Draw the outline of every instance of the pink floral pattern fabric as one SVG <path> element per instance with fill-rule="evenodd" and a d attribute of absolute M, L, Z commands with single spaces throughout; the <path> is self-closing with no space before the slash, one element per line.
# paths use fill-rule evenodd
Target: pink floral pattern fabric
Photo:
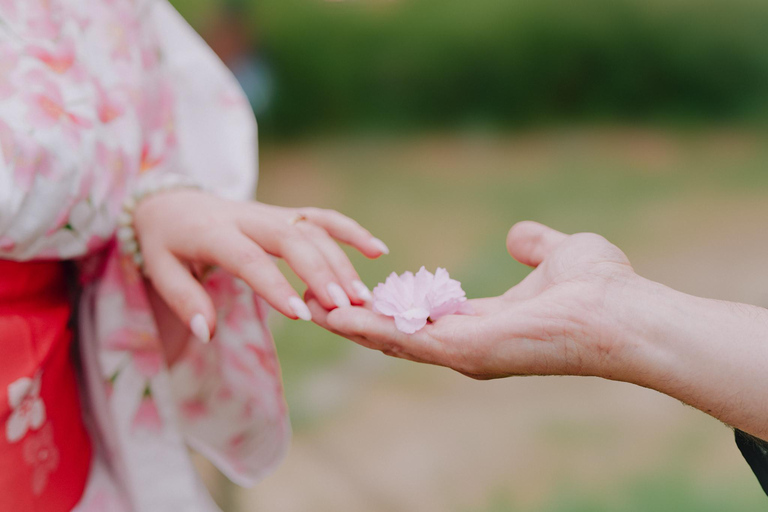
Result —
<path fill-rule="evenodd" d="M 249 486 L 269 472 L 282 458 L 290 433 L 274 347 L 266 325 L 267 307 L 244 283 L 216 271 L 204 283 L 217 305 L 219 326 L 216 338 L 207 346 L 192 341 L 182 359 L 169 369 L 163 359 L 157 325 L 163 321 L 153 309 L 145 282 L 132 263 L 121 256 L 114 237 L 122 200 L 145 181 L 175 174 L 193 179 L 210 191 L 234 200 L 253 197 L 257 169 L 255 122 L 242 92 L 224 66 L 165 0 L 0 0 L 0 259 L 73 259 L 79 262 L 83 288 L 78 325 L 87 392 L 86 407 L 93 420 L 97 449 L 91 479 L 79 510 L 208 512 L 217 509 L 201 485 L 188 456 L 188 446 L 204 454 L 237 483 Z M 19 411 L 4 429 L 14 439 L 26 432 L 25 460 L 35 468 L 36 485 L 45 486 L 48 473 L 56 467 L 58 452 L 44 426 L 44 408 L 35 401 L 35 381 L 29 380 L 8 391 Z"/>

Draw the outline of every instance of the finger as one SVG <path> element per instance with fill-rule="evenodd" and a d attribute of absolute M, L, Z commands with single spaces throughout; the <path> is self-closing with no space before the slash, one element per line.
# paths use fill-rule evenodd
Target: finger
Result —
<path fill-rule="evenodd" d="M 392 319 L 360 307 L 353 307 L 334 310 L 329 313 L 325 320 L 330 329 L 369 348 L 379 350 L 388 355 L 408 360 L 445 366 L 450 366 L 450 359 L 446 352 L 446 347 L 428 334 L 429 326 L 424 329 L 413 334 L 405 334 L 397 330 Z"/>
<path fill-rule="evenodd" d="M 250 237 L 250 243 L 255 244 L 254 240 L 259 240 L 257 246 L 267 253 L 284 259 L 299 278 L 311 288 L 322 305 L 327 309 L 350 306 L 351 302 L 348 294 L 339 284 L 336 276 L 325 257 L 306 234 L 309 229 L 289 224 L 284 218 L 266 211 L 261 217 L 251 216 L 244 218 L 240 224 L 242 231 L 239 235 Z"/>
<path fill-rule="evenodd" d="M 374 350 L 382 350 L 381 345 L 370 341 L 364 336 L 356 335 L 336 330 L 328 322 L 328 316 L 330 312 L 321 306 L 316 297 L 313 296 L 309 297 L 305 293 L 305 300 L 312 314 L 312 321 L 321 327 L 339 336 L 354 342 L 366 348 Z M 348 309 L 355 309 L 353 308 L 345 308 Z"/>
<path fill-rule="evenodd" d="M 312 290 L 319 301 L 326 309 L 350 307 L 351 303 L 348 293 L 341 287 L 335 274 L 322 252 L 302 232 L 301 236 L 293 236 L 286 239 L 282 245 L 280 255 L 303 282 Z"/>
<path fill-rule="evenodd" d="M 220 233 L 215 240 L 210 240 L 201 249 L 200 255 L 207 263 L 219 266 L 229 273 L 242 279 L 260 296 L 266 300 L 272 307 L 284 315 L 292 319 L 310 320 L 311 316 L 306 306 L 266 252 L 250 239 L 234 228 L 233 230 Z"/>
<path fill-rule="evenodd" d="M 215 329 L 216 316 L 213 304 L 209 296 L 203 287 L 192 275 L 189 270 L 171 253 L 163 251 L 147 254 L 145 266 L 147 274 L 155 289 L 162 299 L 179 318 L 201 341 L 208 342 Z"/>
<path fill-rule="evenodd" d="M 534 221 L 524 221 L 516 224 L 510 230 L 507 237 L 507 247 L 511 256 L 521 263 L 534 267 L 538 266 L 551 252 L 569 236 Z"/>
<path fill-rule="evenodd" d="M 297 226 L 317 248 L 324 257 L 344 290 L 354 303 L 359 305 L 372 300 L 371 292 L 360 279 L 357 272 L 344 251 L 338 245 L 327 233 L 324 229 L 307 222 L 300 222 Z"/>
<path fill-rule="evenodd" d="M 322 306 L 314 295 L 309 291 L 307 291 L 304 296 L 304 300 L 309 308 L 312 315 L 312 321 L 319 326 L 337 335 L 344 336 L 341 332 L 334 330 L 328 323 L 327 318 L 329 311 Z"/>
<path fill-rule="evenodd" d="M 370 258 L 376 258 L 384 254 L 389 254 L 389 249 L 381 240 L 375 237 L 358 223 L 352 219 L 340 213 L 333 210 L 314 208 L 304 208 L 298 211 L 311 222 L 321 227 L 331 235 L 334 239 L 358 249 L 361 253 Z"/>

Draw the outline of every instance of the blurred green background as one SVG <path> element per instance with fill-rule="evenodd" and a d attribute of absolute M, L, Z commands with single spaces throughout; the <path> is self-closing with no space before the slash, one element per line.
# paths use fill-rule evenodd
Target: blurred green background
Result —
<path fill-rule="evenodd" d="M 598 231 L 625 250 L 640 274 L 690 293 L 768 306 L 768 144 L 768 2 L 761 0 L 373 0 L 328 1 L 318 0 L 178 0 L 173 2 L 240 78 L 260 120 L 261 164 L 259 200 L 289 206 L 313 205 L 337 209 L 355 218 L 390 245 L 391 255 L 373 262 L 349 252 L 364 281 L 372 287 L 392 272 L 445 266 L 473 298 L 501 293 L 529 272 L 506 255 L 504 240 L 508 228 L 519 219 L 535 219 L 567 232 Z M 204 465 L 208 481 L 226 511 L 337 512 L 599 512 L 764 510 L 766 499 L 735 446 L 728 428 L 699 412 L 647 390 L 595 379 L 530 378 L 478 383 L 444 369 L 393 360 L 355 346 L 310 325 L 274 317 L 274 329 L 296 436 L 291 452 L 277 473 L 252 490 L 238 490 Z"/>

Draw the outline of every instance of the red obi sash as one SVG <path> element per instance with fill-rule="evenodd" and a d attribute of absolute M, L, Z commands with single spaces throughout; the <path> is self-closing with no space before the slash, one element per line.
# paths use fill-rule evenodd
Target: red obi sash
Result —
<path fill-rule="evenodd" d="M 0 510 L 17 512 L 38 511 L 52 512 L 69 511 L 76 505 L 83 493 L 91 460 L 91 446 L 82 418 L 78 387 L 70 348 L 72 336 L 68 326 L 71 310 L 67 294 L 63 263 L 59 262 L 13 262 L 0 260 Z"/>

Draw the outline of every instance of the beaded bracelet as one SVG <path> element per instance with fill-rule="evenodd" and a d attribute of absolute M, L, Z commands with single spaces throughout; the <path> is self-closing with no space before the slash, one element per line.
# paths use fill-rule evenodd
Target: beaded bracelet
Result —
<path fill-rule="evenodd" d="M 141 253 L 134 225 L 134 213 L 138 204 L 145 199 L 159 193 L 181 189 L 202 189 L 199 183 L 186 176 L 175 174 L 158 175 L 154 180 L 145 181 L 123 200 L 122 210 L 117 219 L 118 228 L 116 234 L 118 240 L 120 244 L 120 251 L 124 254 L 130 256 L 135 265 L 144 273 L 144 259 Z"/>

